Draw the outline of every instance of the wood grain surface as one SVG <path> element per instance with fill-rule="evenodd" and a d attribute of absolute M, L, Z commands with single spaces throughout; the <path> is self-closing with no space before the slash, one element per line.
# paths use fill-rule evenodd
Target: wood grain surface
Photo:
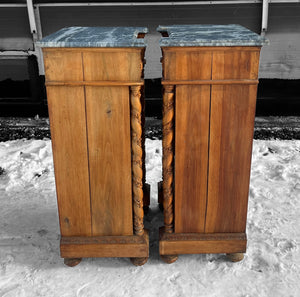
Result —
<path fill-rule="evenodd" d="M 207 206 L 207 212 L 205 230 L 206 233 L 217 232 L 244 232 L 246 227 L 247 208 L 251 162 L 252 144 L 254 124 L 256 96 L 257 86 L 245 85 L 229 85 L 225 86 L 212 86 L 211 101 L 210 142 L 209 151 L 208 199 Z"/>
<path fill-rule="evenodd" d="M 62 82 L 67 81 L 83 81 L 83 76 L 82 55 L 80 51 L 67 52 L 57 49 L 43 49 L 43 53 L 45 69 L 46 81 L 58 81 Z"/>
<path fill-rule="evenodd" d="M 211 234 L 189 233 L 165 233 L 163 228 L 160 228 L 159 233 L 159 248 L 161 256 L 162 255 L 195 254 L 202 253 L 244 253 L 246 250 L 247 238 L 245 233 L 219 233 Z"/>
<path fill-rule="evenodd" d="M 102 80 L 113 81 L 115 80 L 120 81 L 125 80 L 139 81 L 141 78 L 142 70 L 143 66 L 141 60 L 141 56 L 140 52 L 134 49 L 131 51 L 108 51 L 108 48 L 104 51 L 100 49 L 96 52 L 83 52 L 84 77 L 86 81 L 104 81 Z"/>
<path fill-rule="evenodd" d="M 86 87 L 87 130 L 88 134 L 89 158 L 91 197 L 92 219 L 92 232 L 93 236 L 114 235 L 133 235 L 132 210 L 131 154 L 129 88 L 127 87 Z"/>
<path fill-rule="evenodd" d="M 186 86 L 181 85 L 176 87 L 176 100 L 175 125 L 176 129 L 175 138 L 175 233 L 192 232 L 204 232 L 207 192 L 207 178 L 208 156 L 210 97 L 210 86 L 194 86 L 190 85 Z"/>
<path fill-rule="evenodd" d="M 242 253 L 246 251 L 246 241 L 215 239 L 217 240 L 197 241 L 190 241 L 186 240 L 180 241 L 177 240 L 173 241 L 160 241 L 160 254 L 163 255 L 194 254 L 217 253 Z"/>
<path fill-rule="evenodd" d="M 211 58 L 212 54 L 211 51 L 199 50 L 192 49 L 192 50 L 179 51 L 175 51 L 167 50 L 163 49 L 163 55 L 164 59 L 163 64 L 163 76 L 165 80 L 183 80 L 206 79 L 211 79 Z"/>
<path fill-rule="evenodd" d="M 138 222 L 141 228 L 140 236 L 133 235 L 133 204 L 143 205 L 141 201 L 133 202 L 132 181 L 134 174 L 132 170 L 131 129 L 131 123 L 130 88 L 138 91 L 138 97 L 140 101 L 140 90 L 143 83 L 142 77 L 144 48 L 58 48 L 44 48 L 45 71 L 52 139 L 59 213 L 62 239 L 61 244 L 61 256 L 67 259 L 87 257 L 131 257 L 138 265 L 144 263 L 149 255 L 149 244 L 148 233 L 143 230 L 143 215 Z M 143 150 L 142 137 L 136 140 Z M 144 177 L 141 177 L 141 189 L 143 186 Z M 139 112 L 135 118 L 144 116 Z M 138 124 L 141 126 L 141 119 Z"/>
<path fill-rule="evenodd" d="M 73 258 L 96 257 L 149 257 L 149 237 L 148 232 L 149 231 L 145 230 L 144 234 L 141 236 L 132 235 L 134 236 L 118 236 L 84 237 L 62 237 L 60 244 L 61 257 L 66 258 Z"/>
<path fill-rule="evenodd" d="M 164 235 L 160 239 L 160 254 L 167 255 L 194 253 L 242 253 L 246 251 L 246 239 L 238 236 L 245 233 L 246 225 L 251 159 L 259 60 L 260 47 L 178 47 L 170 48 L 164 47 L 163 52 L 163 82 L 164 87 L 175 85 L 175 162 L 174 166 L 175 178 L 174 203 L 175 233 L 169 233 L 164 229 Z"/>
<path fill-rule="evenodd" d="M 87 146 L 85 100 L 83 87 L 47 87 L 49 113 L 51 129 L 52 142 L 56 184 L 61 233 L 64 236 L 77 236 L 82 235 L 91 236 L 91 222 L 90 199 L 88 161 L 88 151 Z"/>
<path fill-rule="evenodd" d="M 247 48 L 240 50 L 236 50 L 233 48 L 229 51 L 213 51 L 212 70 L 212 80 L 231 79 L 258 79 L 259 56 L 260 48 L 254 47 L 252 48 Z"/>

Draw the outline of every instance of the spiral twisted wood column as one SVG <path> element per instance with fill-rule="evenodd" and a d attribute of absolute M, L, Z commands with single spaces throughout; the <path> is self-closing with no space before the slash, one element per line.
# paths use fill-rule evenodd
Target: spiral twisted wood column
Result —
<path fill-rule="evenodd" d="M 174 85 L 168 85 L 164 87 L 163 100 L 163 195 L 164 217 L 165 233 L 173 233 L 173 217 L 174 219 L 173 210 L 173 185 L 174 173 L 173 169 L 174 153 L 173 149 L 174 141 L 174 131 L 173 127 L 174 115 Z"/>
<path fill-rule="evenodd" d="M 143 206 L 143 164 L 142 160 L 143 156 L 142 141 L 142 129 L 141 114 L 142 110 L 141 97 L 141 86 L 130 86 L 131 94 L 131 135 L 132 157 L 132 173 L 133 203 L 134 225 L 134 231 L 135 235 L 143 236 L 144 232 L 144 228 L 143 219 L 144 215 Z"/>

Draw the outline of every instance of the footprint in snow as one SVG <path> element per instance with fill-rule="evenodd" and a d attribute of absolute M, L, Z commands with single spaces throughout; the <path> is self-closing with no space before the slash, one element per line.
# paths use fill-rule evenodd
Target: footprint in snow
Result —
<path fill-rule="evenodd" d="M 277 245 L 282 253 L 284 254 L 289 253 L 296 249 L 297 246 L 295 242 L 291 240 L 287 240 L 286 239 L 279 241 L 277 244 Z"/>
<path fill-rule="evenodd" d="M 168 281 L 174 284 L 178 283 L 177 282 L 177 280 L 181 275 L 181 273 L 176 273 L 174 274 L 168 278 Z"/>

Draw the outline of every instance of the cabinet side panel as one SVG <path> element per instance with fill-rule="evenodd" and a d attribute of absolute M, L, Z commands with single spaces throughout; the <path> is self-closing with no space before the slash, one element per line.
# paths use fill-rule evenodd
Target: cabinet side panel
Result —
<path fill-rule="evenodd" d="M 116 52 L 103 51 L 100 50 L 96 52 L 83 52 L 84 74 L 84 79 L 87 81 L 94 81 L 98 80 L 103 81 L 112 81 L 117 80 L 126 81 L 139 81 L 141 80 L 143 64 L 141 58 L 141 52 L 134 50 L 132 52 L 128 51 L 121 52 L 123 51 Z"/>
<path fill-rule="evenodd" d="M 130 113 L 129 92 L 129 87 L 86 87 L 86 98 L 88 133 L 89 156 L 90 176 L 92 217 L 92 224 L 93 236 L 116 235 L 133 235 L 132 204 L 131 161 Z"/>
<path fill-rule="evenodd" d="M 198 86 L 182 86 L 176 86 L 175 129 L 175 223 L 175 233 L 194 232 L 204 232 L 204 227 L 207 193 L 207 181 L 209 122 L 210 96 L 210 85 Z"/>
<path fill-rule="evenodd" d="M 87 236 L 91 235 L 91 225 L 90 202 L 87 144 L 86 125 L 85 102 L 83 87 L 49 87 L 48 85 L 47 90 L 49 114 L 51 127 L 51 132 L 57 194 L 61 232 L 62 236 Z"/>
<path fill-rule="evenodd" d="M 234 48 L 231 50 L 221 51 L 217 51 L 213 52 L 213 56 L 212 77 L 213 80 L 224 79 L 258 79 L 259 56 L 260 48 L 256 50 L 250 49 L 248 51 L 246 47 L 245 50 L 235 50 Z"/>
<path fill-rule="evenodd" d="M 252 146 L 257 86 L 253 85 L 212 85 L 211 102 L 210 137 L 209 158 L 208 193 L 207 211 L 205 233 L 220 232 L 245 232 L 247 212 Z"/>
<path fill-rule="evenodd" d="M 45 68 L 46 76 L 47 81 L 82 81 L 83 79 L 82 59 L 80 51 L 70 51 L 66 52 L 61 50 L 49 49 L 44 49 L 43 52 Z"/>
<path fill-rule="evenodd" d="M 211 57 L 212 55 L 211 51 L 199 50 L 194 49 L 189 51 L 172 51 L 172 48 L 167 50 L 163 50 L 164 62 L 163 60 L 164 67 L 163 65 L 164 79 L 167 80 L 198 80 L 202 79 L 207 80 L 211 79 Z"/>

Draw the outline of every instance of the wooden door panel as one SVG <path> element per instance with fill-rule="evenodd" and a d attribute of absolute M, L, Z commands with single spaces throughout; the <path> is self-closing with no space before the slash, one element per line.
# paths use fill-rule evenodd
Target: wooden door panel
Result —
<path fill-rule="evenodd" d="M 84 87 L 60 87 L 56 86 L 52 87 L 48 86 L 47 89 L 49 114 L 51 127 L 51 132 L 57 194 L 61 233 L 62 236 L 91 236 L 91 230 L 90 194 L 89 189 L 88 155 L 87 148 L 86 121 Z"/>
<path fill-rule="evenodd" d="M 210 95 L 210 85 L 196 86 L 188 85 L 176 86 L 176 95 L 175 124 L 176 128 L 175 137 L 175 233 L 192 232 L 204 232 L 205 210 L 206 212 L 208 151 L 209 123 Z"/>
<path fill-rule="evenodd" d="M 89 158 L 90 177 L 93 236 L 118 235 L 133 235 L 132 203 L 131 162 L 130 112 L 129 97 L 129 87 L 86 87 L 87 128 L 88 132 Z"/>
<path fill-rule="evenodd" d="M 206 233 L 219 232 L 245 232 L 246 224 L 249 184 L 251 161 L 252 144 L 254 124 L 257 85 L 213 85 L 211 93 L 211 108 L 210 131 L 209 158 L 208 185 L 208 195 L 207 210 L 205 230 Z"/>

